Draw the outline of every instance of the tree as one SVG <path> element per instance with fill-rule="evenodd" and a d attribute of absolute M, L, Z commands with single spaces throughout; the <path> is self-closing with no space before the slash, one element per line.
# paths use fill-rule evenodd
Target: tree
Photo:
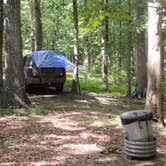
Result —
<path fill-rule="evenodd" d="M 84 63 L 85 67 L 89 75 L 90 69 L 90 56 L 88 50 L 89 52 L 88 45 L 89 45 L 88 40 L 89 36 L 88 38 L 88 33 L 85 33 L 83 37 L 84 43 L 84 60 L 85 58 Z M 87 4 L 87 0 L 84 0 L 84 10 L 85 8 L 84 13 L 88 11 Z M 88 20 L 87 16 L 85 21 L 87 22 Z"/>
<path fill-rule="evenodd" d="M 128 21 L 128 35 L 127 33 L 128 37 L 128 46 L 127 51 L 128 49 L 127 54 L 127 89 L 126 96 L 129 97 L 131 96 L 131 65 L 132 49 L 132 34 L 131 25 L 131 21 Z M 131 0 L 129 0 L 128 4 L 129 8 L 129 12 L 128 10 L 129 15 L 131 15 L 131 9 L 130 4 L 131 6 L 130 1 Z"/>
<path fill-rule="evenodd" d="M 146 64 L 147 60 L 145 48 L 145 31 L 143 27 L 143 21 L 145 5 L 144 0 L 137 0 L 137 4 L 136 15 L 137 22 L 136 39 L 136 85 L 138 89 L 140 96 L 143 97 L 145 90 L 147 86 L 147 75 Z"/>
<path fill-rule="evenodd" d="M 39 0 L 34 0 L 34 4 L 35 18 L 35 50 L 41 50 L 42 48 L 43 37 L 42 36 L 42 25 L 41 10 L 41 1 Z"/>
<path fill-rule="evenodd" d="M 146 108 L 151 111 L 152 111 L 154 116 L 159 119 L 159 123 L 163 126 L 165 125 L 164 121 L 163 104 L 162 82 L 162 59 L 163 61 L 162 52 L 162 8 L 161 1 L 159 0 L 152 0 L 154 1 L 149 1 L 148 6 L 148 69 L 147 67 L 148 73 L 148 84 L 147 89 L 146 104 Z"/>
<path fill-rule="evenodd" d="M 0 0 L 0 93 L 3 88 L 3 58 L 2 54 L 3 46 L 3 0 Z"/>
<path fill-rule="evenodd" d="M 101 44 L 102 48 L 101 46 L 102 63 L 102 74 L 104 89 L 106 92 L 108 89 L 108 48 L 109 32 L 109 17 L 107 16 L 106 15 L 103 21 L 102 33 Z M 106 6 L 108 5 L 108 0 L 104 0 L 105 7 Z"/>
<path fill-rule="evenodd" d="M 22 50 L 21 29 L 20 7 L 20 1 L 16 0 L 7 0 L 5 4 L 5 9 L 6 13 L 5 18 L 5 48 L 6 52 L 5 63 L 5 91 L 6 91 L 4 99 L 4 107 L 12 107 L 10 108 L 17 107 L 28 107 L 29 103 L 29 101 L 26 95 L 25 91 L 24 72 L 23 67 Z"/>
<path fill-rule="evenodd" d="M 79 82 L 78 69 L 78 63 L 79 59 L 78 54 L 78 19 L 77 4 L 77 0 L 73 0 L 73 8 L 74 24 L 74 63 L 76 67 L 74 69 L 73 73 L 72 88 L 72 93 L 76 94 L 80 94 L 80 86 Z"/>
<path fill-rule="evenodd" d="M 119 26 L 119 40 L 120 38 L 119 43 L 119 50 L 118 65 L 118 81 L 121 82 L 122 80 L 122 75 L 121 77 L 122 69 L 122 57 L 123 53 L 122 44 L 122 39 L 121 41 L 122 37 L 122 22 L 120 19 Z"/>
<path fill-rule="evenodd" d="M 35 51 L 35 34 L 34 30 L 35 32 L 34 19 L 34 0 L 30 0 L 28 1 L 30 9 L 31 24 L 31 35 L 30 33 L 31 39 L 31 48 L 32 52 Z"/>

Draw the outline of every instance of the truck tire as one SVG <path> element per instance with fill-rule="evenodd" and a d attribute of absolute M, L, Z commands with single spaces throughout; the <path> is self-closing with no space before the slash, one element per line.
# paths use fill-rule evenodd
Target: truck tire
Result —
<path fill-rule="evenodd" d="M 31 91 L 32 87 L 31 85 L 26 85 L 25 88 L 26 92 L 27 92 Z"/>
<path fill-rule="evenodd" d="M 61 93 L 62 93 L 64 86 L 64 84 L 62 83 L 57 85 L 56 86 L 56 92 Z"/>

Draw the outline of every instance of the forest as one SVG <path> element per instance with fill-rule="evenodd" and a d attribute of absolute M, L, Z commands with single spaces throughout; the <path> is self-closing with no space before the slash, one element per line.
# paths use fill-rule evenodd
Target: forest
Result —
<path fill-rule="evenodd" d="M 165 97 L 166 91 L 165 37 L 166 33 L 166 0 L 161 0 L 0 0 L 0 166 L 35 166 L 39 165 L 78 166 L 114 165 L 119 166 L 139 166 L 143 165 L 150 166 L 165 166 L 166 160 L 166 138 L 165 117 L 166 101 Z M 27 85 L 27 75 L 35 70 L 34 79 L 38 71 L 42 83 L 42 74 L 47 71 L 34 64 L 33 54 L 44 51 L 65 55 L 67 61 L 73 68 L 46 70 L 52 74 L 65 77 L 62 84 L 49 82 L 47 86 L 31 85 Z M 140 119 L 131 119 L 123 115 L 130 115 L 133 110 L 134 115 L 143 111 L 148 114 Z M 129 132 L 132 136 L 140 133 L 152 138 L 130 140 Z M 26 66 L 25 61 L 28 56 L 32 59 L 32 71 Z M 153 150 L 148 154 L 148 147 L 154 142 Z M 136 146 L 144 143 L 143 152 Z M 134 127 L 139 128 L 136 132 Z"/>

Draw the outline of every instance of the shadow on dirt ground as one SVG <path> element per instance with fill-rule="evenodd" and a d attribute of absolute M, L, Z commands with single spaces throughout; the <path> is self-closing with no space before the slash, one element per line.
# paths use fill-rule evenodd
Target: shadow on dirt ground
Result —
<path fill-rule="evenodd" d="M 165 162 L 166 144 L 166 137 L 165 133 L 156 132 L 156 136 L 158 139 L 158 147 L 157 149 L 158 153 L 156 158 L 152 160 L 142 161 L 128 160 L 123 154 L 123 132 L 119 117 L 122 112 L 137 109 L 143 108 L 143 101 L 129 100 L 123 97 L 119 97 L 100 95 L 94 93 L 84 94 L 81 96 L 75 96 L 66 91 L 62 94 L 53 94 L 47 92 L 46 94 L 40 93 L 31 93 L 29 97 L 30 97 L 32 104 L 31 108 L 27 111 L 31 113 L 20 116 L 12 115 L 1 116 L 0 119 L 0 165 L 11 165 L 15 166 L 32 165 L 38 165 L 77 166 L 97 166 L 95 165 L 104 166 L 140 166 L 144 165 L 148 166 L 155 165 L 161 165 Z M 39 112 L 40 108 L 42 110 L 46 110 L 46 112 Z"/>

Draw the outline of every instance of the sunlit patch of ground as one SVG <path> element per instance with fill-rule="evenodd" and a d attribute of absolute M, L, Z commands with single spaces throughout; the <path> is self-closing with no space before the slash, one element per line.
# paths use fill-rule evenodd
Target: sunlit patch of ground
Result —
<path fill-rule="evenodd" d="M 98 96 L 95 94 L 88 96 L 82 96 L 78 97 L 67 94 L 66 95 L 56 96 L 31 96 L 32 103 L 31 114 L 24 116 L 6 116 L 0 117 L 0 165 L 21 166 L 17 163 L 22 163 L 22 166 L 32 165 L 41 166 L 39 165 L 76 166 L 94 166 L 98 165 L 100 166 L 104 165 L 119 166 L 130 166 L 143 163 L 140 161 L 131 161 L 126 159 L 123 154 L 123 130 L 121 125 L 119 116 L 122 112 L 143 107 L 141 103 L 134 103 L 123 98 L 119 98 L 106 96 Z M 164 132 L 161 133 L 156 133 L 159 140 L 157 149 L 159 154 L 160 154 L 158 162 L 162 163 L 163 157 L 166 153 L 165 145 L 166 145 Z M 155 159 L 151 163 L 156 164 Z M 34 114 L 36 110 L 37 114 Z"/>

